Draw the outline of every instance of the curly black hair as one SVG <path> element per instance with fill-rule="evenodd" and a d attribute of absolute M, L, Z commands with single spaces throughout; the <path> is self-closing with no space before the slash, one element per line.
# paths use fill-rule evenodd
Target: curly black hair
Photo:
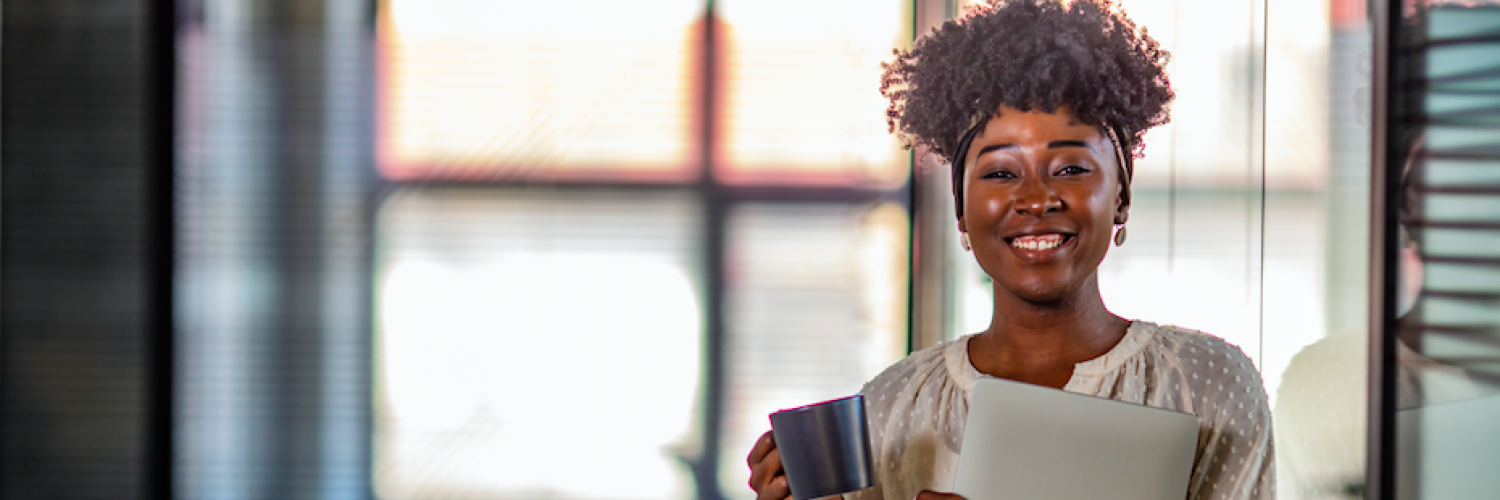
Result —
<path fill-rule="evenodd" d="M 1138 29 L 1112 0 L 1075 0 L 1068 7 L 1055 0 L 991 0 L 989 4 L 973 8 L 963 17 L 949 21 L 918 40 L 908 51 L 895 50 L 896 60 L 883 64 L 882 94 L 890 100 L 887 120 L 890 131 L 897 132 L 907 147 L 922 145 L 953 163 L 962 136 L 977 125 L 981 128 L 1002 105 L 1021 110 L 1053 112 L 1065 104 L 1079 120 L 1115 130 L 1125 143 L 1117 145 L 1131 157 L 1138 157 L 1143 146 L 1140 140 L 1146 129 L 1169 122 L 1168 104 L 1175 96 L 1164 68 L 1169 56 L 1143 29 Z"/>

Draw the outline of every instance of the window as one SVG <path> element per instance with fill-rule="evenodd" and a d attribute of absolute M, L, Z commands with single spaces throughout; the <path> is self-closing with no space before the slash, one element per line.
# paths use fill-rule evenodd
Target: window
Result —
<path fill-rule="evenodd" d="M 692 0 L 659 0 L 620 2 L 570 2 L 566 6 L 536 1 L 388 0 L 380 18 L 380 172 L 394 180 L 450 179 L 463 180 L 569 179 L 583 181 L 686 181 L 697 176 L 696 127 L 701 23 L 704 5 Z"/>
<path fill-rule="evenodd" d="M 588 1 L 567 3 L 387 0 L 379 18 L 378 166 L 389 187 L 375 217 L 376 315 L 374 481 L 382 499 L 456 495 L 478 498 L 627 498 L 746 497 L 744 456 L 773 411 L 851 394 L 907 350 L 910 156 L 885 129 L 885 100 L 879 93 L 880 62 L 910 38 L 910 2 L 802 2 Z"/>
<path fill-rule="evenodd" d="M 702 336 L 696 238 L 700 215 L 694 199 L 683 192 L 647 193 L 590 192 L 542 193 L 516 189 L 414 188 L 389 196 L 379 217 L 376 363 L 377 493 L 388 499 L 450 495 L 496 499 L 541 492 L 588 498 L 680 498 L 692 495 L 692 484 L 679 468 L 674 448 L 693 439 Z"/>

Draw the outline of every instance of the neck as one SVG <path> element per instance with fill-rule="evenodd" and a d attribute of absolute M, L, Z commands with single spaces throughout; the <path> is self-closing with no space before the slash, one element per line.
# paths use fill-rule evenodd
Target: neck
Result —
<path fill-rule="evenodd" d="M 1099 293 L 1096 275 L 1092 275 L 1077 291 L 1059 300 L 1039 303 L 1023 300 L 997 287 L 995 291 L 994 313 L 990 327 L 977 338 L 982 348 L 970 352 L 986 359 L 974 359 L 975 365 L 987 374 L 1008 378 L 1012 375 L 1067 368 L 1069 372 L 1074 364 L 1103 355 L 1115 346 L 1123 336 L 1129 322 L 1109 312 L 1105 307 Z"/>

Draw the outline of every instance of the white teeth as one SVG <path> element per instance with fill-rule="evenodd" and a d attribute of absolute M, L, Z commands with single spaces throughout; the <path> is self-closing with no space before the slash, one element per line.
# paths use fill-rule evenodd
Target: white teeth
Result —
<path fill-rule="evenodd" d="M 1013 240 L 1012 245 L 1018 248 L 1030 250 L 1048 250 L 1060 246 L 1063 240 L 1061 237 L 1056 239 L 1040 240 L 1029 239 L 1027 240 Z"/>

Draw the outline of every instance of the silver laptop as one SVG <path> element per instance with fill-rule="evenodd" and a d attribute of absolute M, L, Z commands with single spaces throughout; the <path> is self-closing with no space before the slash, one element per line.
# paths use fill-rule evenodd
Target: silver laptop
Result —
<path fill-rule="evenodd" d="M 1199 432 L 1199 420 L 1190 414 L 1078 394 L 996 378 L 982 377 L 974 385 L 953 491 L 972 500 L 1086 499 L 1153 500 L 1185 498 Z"/>

